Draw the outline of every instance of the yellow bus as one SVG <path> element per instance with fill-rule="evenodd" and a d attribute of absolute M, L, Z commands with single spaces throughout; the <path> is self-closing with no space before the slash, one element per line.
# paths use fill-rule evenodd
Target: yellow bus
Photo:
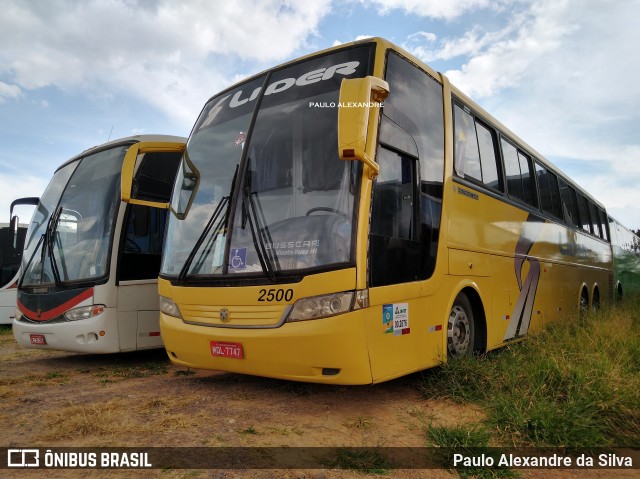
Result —
<path fill-rule="evenodd" d="M 301 381 L 343 384 L 377 383 L 441 364 L 449 358 L 497 348 L 541 328 L 547 322 L 611 300 L 613 275 L 607 216 L 604 207 L 450 83 L 447 78 L 382 38 L 374 38 L 326 50 L 273 68 L 225 90 L 207 102 L 191 133 L 173 190 L 159 282 L 162 338 L 170 359 L 178 365 Z"/>

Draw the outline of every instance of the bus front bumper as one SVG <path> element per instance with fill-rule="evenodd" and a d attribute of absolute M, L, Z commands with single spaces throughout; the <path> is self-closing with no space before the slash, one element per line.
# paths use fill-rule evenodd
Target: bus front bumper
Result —
<path fill-rule="evenodd" d="M 21 313 L 17 310 L 16 317 L 13 321 L 13 332 L 15 340 L 21 347 L 36 349 L 47 349 L 86 353 L 109 353 L 120 352 L 118 337 L 117 320 L 115 308 L 106 308 L 101 314 L 91 318 L 75 321 L 48 323 L 29 323 L 19 320 Z"/>
<path fill-rule="evenodd" d="M 180 366 L 230 372 L 305 382 L 340 384 L 372 384 L 372 378 L 364 326 L 364 314 L 361 310 L 327 318 L 288 323 L 276 328 L 254 328 L 238 329 L 187 324 L 180 319 L 161 313 L 160 326 L 165 347 L 172 362 Z M 230 352 L 232 357 L 219 356 Z"/>

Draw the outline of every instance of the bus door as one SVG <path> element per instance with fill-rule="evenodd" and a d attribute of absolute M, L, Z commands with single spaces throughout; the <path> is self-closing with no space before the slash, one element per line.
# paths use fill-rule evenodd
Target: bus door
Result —
<path fill-rule="evenodd" d="M 376 159 L 381 169 L 373 186 L 369 242 L 368 277 L 370 305 L 367 315 L 367 331 L 373 380 L 377 381 L 428 362 L 427 352 L 434 350 L 425 343 L 425 329 L 424 325 L 425 301 L 421 296 L 421 285 L 419 281 L 424 261 L 424 251 L 419 221 L 420 203 L 417 176 L 418 160 L 408 154 L 380 145 Z"/>
<path fill-rule="evenodd" d="M 162 347 L 162 341 L 160 337 L 157 284 L 157 278 L 159 273 L 169 201 L 178 166 L 184 147 L 184 143 L 155 143 L 141 142 L 131 147 L 125 157 L 122 173 L 122 198 L 127 204 L 122 223 L 118 255 L 117 277 L 118 291 L 118 330 L 122 349 Z"/>
<path fill-rule="evenodd" d="M 370 306 L 366 311 L 366 328 L 373 381 L 380 380 L 437 364 L 442 353 L 442 325 L 444 313 L 424 295 L 425 281 L 432 276 L 435 265 L 441 209 L 442 187 L 444 171 L 444 130 L 442 85 L 433 77 L 398 55 L 388 53 L 385 81 L 371 79 L 367 85 L 360 79 L 342 81 L 340 105 L 370 100 L 366 95 L 371 92 L 371 101 L 384 101 L 383 111 L 379 115 L 379 136 L 367 126 L 377 124 L 377 111 L 368 112 L 358 108 L 340 108 L 338 120 L 339 132 L 339 152 L 342 159 L 358 159 L 378 174 L 368 174 L 372 182 L 371 211 L 368 239 L 368 254 L 366 267 Z M 357 86 L 361 82 L 360 97 L 347 89 L 348 82 Z"/>

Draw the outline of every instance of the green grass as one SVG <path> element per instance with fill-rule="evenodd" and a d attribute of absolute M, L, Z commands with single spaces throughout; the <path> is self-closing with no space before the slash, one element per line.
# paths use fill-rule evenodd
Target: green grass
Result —
<path fill-rule="evenodd" d="M 449 398 L 459 402 L 477 404 L 487 412 L 487 421 L 480 426 L 490 433 L 493 445 L 508 446 L 564 446 L 569 447 L 638 446 L 640 442 L 640 310 L 640 296 L 627 298 L 622 306 L 601 311 L 583 319 L 571 318 L 556 322 L 540 334 L 481 357 L 451 361 L 442 367 L 426 373 L 420 385 L 421 392 L 428 398 Z M 431 442 L 439 443 L 431 437 Z"/>
<path fill-rule="evenodd" d="M 450 468 L 453 463 L 453 454 L 457 453 L 469 457 L 478 457 L 482 455 L 493 458 L 495 464 L 499 464 L 499 451 L 489 448 L 489 443 L 491 439 L 491 432 L 482 425 L 466 425 L 451 427 L 437 427 L 430 425 L 427 429 L 427 437 L 429 442 L 443 448 L 444 453 L 437 457 L 444 468 Z M 461 478 L 475 477 L 480 479 L 499 478 L 514 478 L 519 476 L 516 472 L 506 468 L 474 466 L 460 466 L 455 468 Z"/>
<path fill-rule="evenodd" d="M 352 470 L 358 471 L 362 473 L 369 474 L 385 475 L 390 467 L 390 462 L 383 454 L 373 449 L 363 448 L 365 449 L 353 448 L 341 448 L 337 450 L 336 456 L 329 466 L 333 468 Z"/>

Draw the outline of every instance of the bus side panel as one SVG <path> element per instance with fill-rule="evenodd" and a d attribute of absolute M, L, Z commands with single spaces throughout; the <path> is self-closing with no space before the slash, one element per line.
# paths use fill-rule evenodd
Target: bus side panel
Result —
<path fill-rule="evenodd" d="M 437 366 L 443 359 L 443 333 L 442 322 L 446 315 L 446 305 L 441 296 L 419 297 L 420 283 L 411 283 L 370 289 L 370 307 L 366 309 L 366 327 L 373 382 L 383 381 L 415 371 Z"/>
<path fill-rule="evenodd" d="M 163 346 L 160 334 L 159 317 L 159 303 L 156 279 L 148 281 L 140 281 L 120 282 L 118 289 L 118 328 L 122 349 L 127 350 L 159 347 Z"/>
<path fill-rule="evenodd" d="M 16 309 L 16 288 L 11 288 L 9 289 L 0 289 L 0 324 L 11 324 L 14 318 Z"/>
<path fill-rule="evenodd" d="M 490 281 L 477 280 L 485 301 L 484 307 L 487 320 L 487 349 L 494 349 L 508 341 L 539 330 L 549 322 L 578 312 L 583 284 L 589 292 L 589 300 L 593 301 L 593 291 L 598 288 L 601 305 L 609 298 L 610 285 L 611 257 L 609 245 L 600 240 L 488 195 L 471 187 L 454 184 L 447 207 L 449 218 L 448 238 L 450 274 L 471 278 L 485 276 L 487 267 L 481 253 L 489 257 Z"/>
<path fill-rule="evenodd" d="M 629 294 L 637 293 L 640 289 L 640 239 L 625 227 L 611 218 L 609 225 L 610 229 L 613 249 L 615 272 L 614 270 L 616 293 L 618 299 L 622 299 Z"/>
<path fill-rule="evenodd" d="M 139 311 L 137 315 L 137 341 L 136 343 L 137 349 L 147 349 L 164 347 L 160 333 L 159 317 L 160 315 L 159 310 L 152 310 L 150 311 Z"/>

